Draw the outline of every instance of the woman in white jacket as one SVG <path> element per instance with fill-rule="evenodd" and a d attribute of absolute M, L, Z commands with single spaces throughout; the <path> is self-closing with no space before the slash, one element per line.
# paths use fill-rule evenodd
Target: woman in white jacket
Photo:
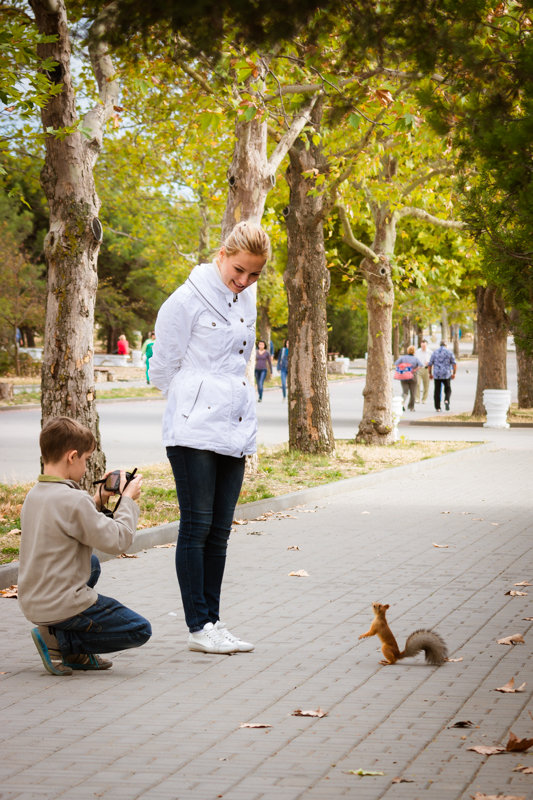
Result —
<path fill-rule="evenodd" d="M 176 568 L 189 635 L 188 649 L 212 653 L 228 653 L 253 650 L 253 646 L 230 633 L 219 617 L 220 593 L 225 564 L 227 544 L 244 473 L 245 456 L 254 452 L 257 425 L 254 390 L 245 376 L 247 363 L 255 342 L 256 299 L 255 284 L 269 255 L 270 245 L 267 234 L 255 222 L 238 223 L 224 243 L 213 262 L 196 266 L 187 279 L 162 305 L 155 326 L 156 340 L 150 365 L 150 381 L 167 395 L 167 402 L 163 422 L 163 440 L 174 475 L 180 511 L 180 525 L 176 551 Z"/>

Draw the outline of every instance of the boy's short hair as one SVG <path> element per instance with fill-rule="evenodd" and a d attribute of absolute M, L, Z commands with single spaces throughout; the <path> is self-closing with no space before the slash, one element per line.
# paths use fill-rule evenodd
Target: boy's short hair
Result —
<path fill-rule="evenodd" d="M 73 419 L 63 416 L 50 419 L 42 428 L 39 441 L 43 463 L 58 463 L 67 451 L 76 450 L 79 457 L 83 454 L 94 450 L 96 446 L 96 440 L 91 430 Z"/>

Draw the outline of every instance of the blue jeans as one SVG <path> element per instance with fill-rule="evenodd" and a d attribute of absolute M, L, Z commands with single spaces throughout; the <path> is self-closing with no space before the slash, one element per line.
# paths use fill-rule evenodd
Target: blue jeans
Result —
<path fill-rule="evenodd" d="M 245 459 L 222 455 L 210 451 L 178 446 L 167 447 L 167 453 L 174 475 L 180 511 L 180 524 L 176 552 L 176 567 L 186 622 L 191 632 L 201 630 L 207 622 L 217 623 L 219 617 L 220 594 L 225 565 L 227 546 L 236 505 L 242 484 L 244 473 Z"/>
<path fill-rule="evenodd" d="M 288 370 L 281 367 L 280 371 L 281 379 L 281 385 L 283 398 L 287 397 L 286 396 L 287 386 L 287 378 Z"/>
<path fill-rule="evenodd" d="M 255 375 L 258 392 L 259 398 L 261 401 L 263 394 L 263 388 L 267 373 L 267 369 L 255 369 Z"/>
<path fill-rule="evenodd" d="M 89 654 L 114 652 L 140 646 L 147 642 L 152 633 L 150 622 L 112 598 L 99 595 L 96 603 L 77 615 L 49 627 L 57 638 L 61 652 L 65 654 Z M 101 571 L 98 559 L 94 554 L 91 559 L 91 573 L 87 585 L 93 588 L 97 582 Z"/>

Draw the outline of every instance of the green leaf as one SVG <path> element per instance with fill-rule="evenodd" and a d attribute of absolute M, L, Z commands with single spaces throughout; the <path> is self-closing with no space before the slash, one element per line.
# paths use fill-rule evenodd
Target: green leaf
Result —
<path fill-rule="evenodd" d="M 348 118 L 348 122 L 350 126 L 351 126 L 353 130 L 357 130 L 360 124 L 361 119 L 360 115 L 353 113 L 351 113 Z"/>

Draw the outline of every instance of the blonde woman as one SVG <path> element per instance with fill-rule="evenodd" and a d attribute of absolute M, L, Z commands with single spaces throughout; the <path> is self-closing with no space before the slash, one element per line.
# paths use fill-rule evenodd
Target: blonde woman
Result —
<path fill-rule="evenodd" d="M 254 646 L 231 634 L 219 617 L 220 594 L 225 564 L 227 544 L 244 473 L 245 456 L 254 452 L 257 425 L 254 390 L 246 378 L 246 366 L 255 343 L 256 296 L 252 287 L 258 279 L 270 253 L 269 238 L 258 224 L 248 221 L 237 224 L 223 244 L 213 262 L 197 265 L 187 279 L 167 300 L 160 309 L 155 328 L 156 340 L 150 366 L 150 381 L 168 396 L 163 422 L 163 440 L 174 475 L 180 511 L 180 525 L 176 551 L 176 568 L 189 636 L 188 649 L 211 653 L 249 652 Z"/>

